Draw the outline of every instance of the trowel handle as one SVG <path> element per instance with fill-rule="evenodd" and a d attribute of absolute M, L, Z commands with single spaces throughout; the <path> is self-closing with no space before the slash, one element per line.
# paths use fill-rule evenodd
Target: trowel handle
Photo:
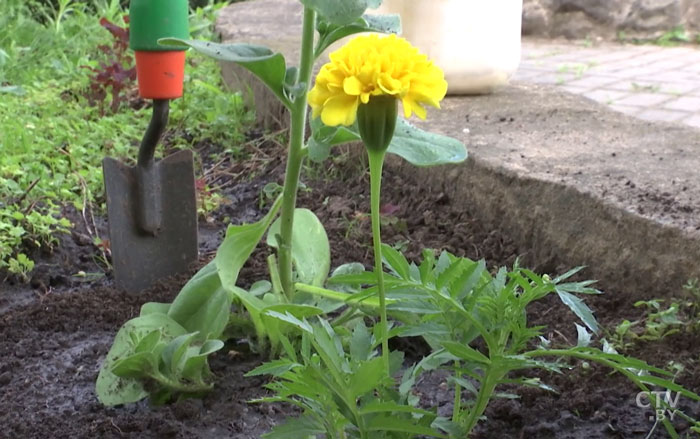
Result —
<path fill-rule="evenodd" d="M 159 172 L 159 168 L 155 166 L 154 157 L 155 149 L 167 125 L 169 113 L 169 99 L 160 99 L 153 102 L 153 114 L 140 146 L 136 170 L 137 172 L 138 204 L 137 219 L 139 227 L 143 232 L 156 236 L 160 229 L 162 221 L 161 185 Z"/>
<path fill-rule="evenodd" d="M 153 101 L 153 113 L 145 134 L 140 145 L 137 165 L 141 168 L 152 166 L 155 149 L 160 139 L 166 128 L 169 117 L 169 99 L 157 99 Z"/>

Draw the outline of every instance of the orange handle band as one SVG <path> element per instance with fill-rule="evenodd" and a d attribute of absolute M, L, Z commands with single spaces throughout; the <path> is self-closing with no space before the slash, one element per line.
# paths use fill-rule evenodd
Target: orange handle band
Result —
<path fill-rule="evenodd" d="M 139 85 L 139 92 L 142 98 L 149 99 L 174 99 L 182 96 L 183 92 L 184 71 L 185 65 L 185 51 L 136 51 L 135 53 L 137 72 L 137 77 Z"/>

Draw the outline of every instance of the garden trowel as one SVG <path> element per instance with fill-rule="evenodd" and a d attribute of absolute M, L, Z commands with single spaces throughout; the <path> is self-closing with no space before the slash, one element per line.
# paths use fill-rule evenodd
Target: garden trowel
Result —
<path fill-rule="evenodd" d="M 153 100 L 153 116 L 141 143 L 136 166 L 130 167 L 112 158 L 105 158 L 103 164 L 112 258 L 115 280 L 118 287 L 134 292 L 147 288 L 158 280 L 187 271 L 198 255 L 196 200 L 192 151 L 183 150 L 156 162 L 154 158 L 155 149 L 167 125 L 170 100 L 182 96 L 185 64 L 185 47 L 162 47 L 157 40 L 169 37 L 188 39 L 188 0 L 130 0 L 130 48 L 135 51 L 137 76 L 140 97 Z"/>
<path fill-rule="evenodd" d="M 158 280 L 187 271 L 198 256 L 196 199 L 194 177 L 193 155 L 190 150 L 179 151 L 159 161 L 154 161 L 154 150 L 167 124 L 169 105 L 169 100 L 154 100 L 152 120 L 140 146 L 137 165 L 130 167 L 112 158 L 105 158 L 103 162 L 113 269 L 117 286 L 131 292 L 136 292 L 149 287 Z"/>

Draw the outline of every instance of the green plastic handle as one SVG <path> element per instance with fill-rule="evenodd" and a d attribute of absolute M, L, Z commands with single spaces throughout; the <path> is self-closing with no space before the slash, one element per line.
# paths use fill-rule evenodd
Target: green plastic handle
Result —
<path fill-rule="evenodd" d="M 162 38 L 171 38 L 189 39 L 188 6 L 188 0 L 131 0 L 129 13 L 130 25 L 130 49 L 137 51 L 161 51 L 186 50 L 186 47 L 170 46 L 166 47 L 158 45 L 158 40 Z"/>

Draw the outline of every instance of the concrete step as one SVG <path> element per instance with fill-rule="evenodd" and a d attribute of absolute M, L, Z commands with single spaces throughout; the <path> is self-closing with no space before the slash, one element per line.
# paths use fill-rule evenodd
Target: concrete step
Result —
<path fill-rule="evenodd" d="M 401 172 L 420 189 L 424 184 L 439 187 L 456 203 L 462 203 L 488 225 L 507 234 L 517 242 L 526 264 L 538 267 L 568 267 L 586 265 L 585 277 L 599 279 L 606 289 L 644 297 L 657 297 L 680 293 L 682 284 L 700 275 L 700 131 L 680 125 L 642 121 L 613 111 L 589 99 L 537 84 L 518 82 L 492 95 L 447 97 L 441 111 L 430 111 L 428 121 L 416 123 L 423 128 L 458 138 L 467 145 L 471 158 L 464 164 L 434 169 L 417 169 L 397 158 L 387 163 Z M 216 26 L 224 41 L 264 44 L 283 53 L 291 65 L 297 63 L 302 9 L 297 0 L 256 0 L 231 5 L 222 10 Z M 235 66 L 224 65 L 224 78 L 233 88 L 248 93 L 250 102 L 256 105 L 260 123 L 285 125 L 286 116 L 282 108 L 257 80 Z"/>

